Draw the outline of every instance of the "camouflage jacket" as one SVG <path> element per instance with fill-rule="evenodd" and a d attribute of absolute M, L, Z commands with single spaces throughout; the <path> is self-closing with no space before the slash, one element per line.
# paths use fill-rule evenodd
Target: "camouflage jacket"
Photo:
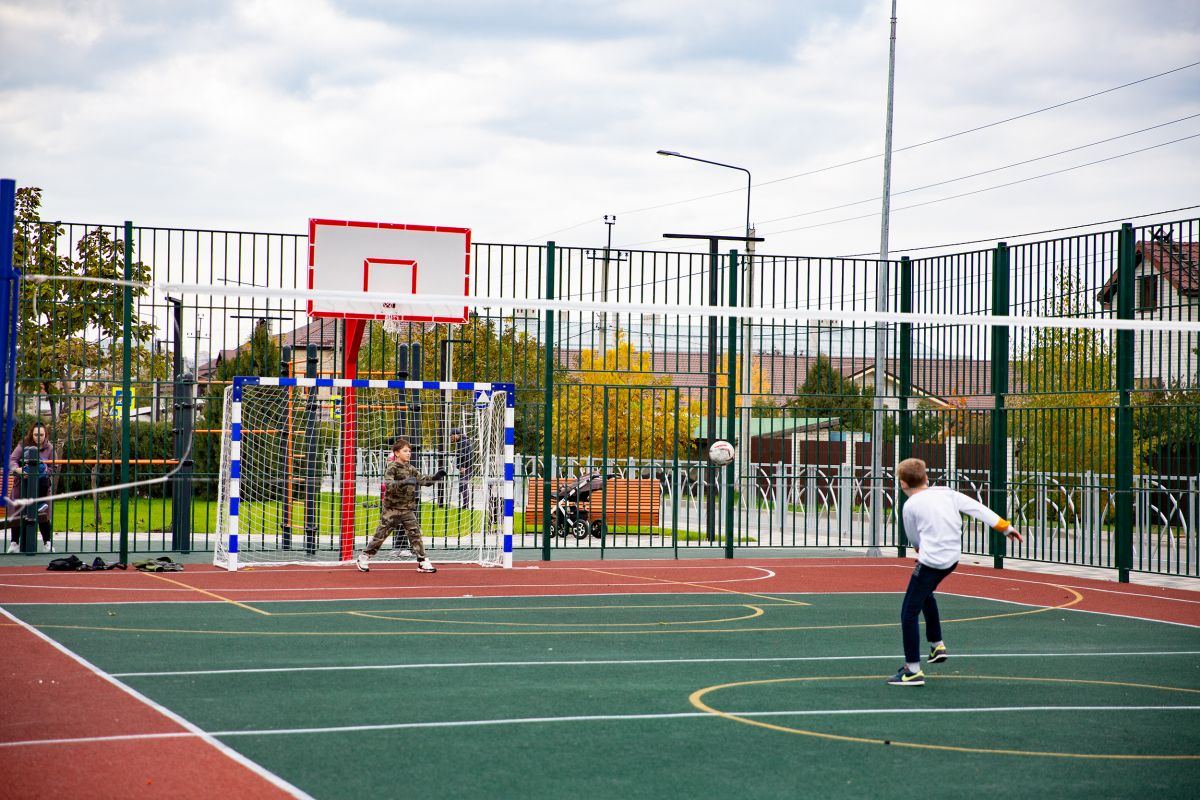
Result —
<path fill-rule="evenodd" d="M 432 476 L 424 475 L 410 462 L 405 464 L 395 460 L 387 466 L 384 475 L 384 491 L 383 504 L 386 509 L 416 510 L 418 506 L 420 486 L 427 486 L 436 483 Z M 409 484 L 401 484 L 401 480 L 417 479 L 419 485 Z"/>

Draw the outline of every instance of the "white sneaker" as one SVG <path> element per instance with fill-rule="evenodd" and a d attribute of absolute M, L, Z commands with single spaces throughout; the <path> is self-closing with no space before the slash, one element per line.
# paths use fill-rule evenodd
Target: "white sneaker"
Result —
<path fill-rule="evenodd" d="M 417 571 L 425 573 L 436 573 L 437 569 L 429 559 L 424 559 L 419 561 L 418 562 Z"/>
<path fill-rule="evenodd" d="M 18 542 L 11 540 L 7 548 L 7 554 L 15 554 L 20 552 L 20 546 Z"/>
<path fill-rule="evenodd" d="M 413 552 L 406 548 L 399 551 L 399 558 L 413 558 Z"/>
<path fill-rule="evenodd" d="M 368 572 L 370 568 L 369 565 L 370 556 L 364 552 L 358 555 L 356 559 L 356 564 L 359 571 Z"/>
<path fill-rule="evenodd" d="M 49 542 L 44 542 L 44 547 L 43 552 L 52 553 L 56 552 L 54 547 L 53 540 Z"/>

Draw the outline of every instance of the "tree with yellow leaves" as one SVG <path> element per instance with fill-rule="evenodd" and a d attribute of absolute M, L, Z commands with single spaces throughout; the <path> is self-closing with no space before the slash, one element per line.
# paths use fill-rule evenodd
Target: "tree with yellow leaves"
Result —
<path fill-rule="evenodd" d="M 616 345 L 601 351 L 585 350 L 580 353 L 579 364 L 558 384 L 555 401 L 554 448 L 559 456 L 594 457 L 606 456 L 611 460 L 650 458 L 670 458 L 678 454 L 682 456 L 689 445 L 692 427 L 703 411 L 698 404 L 686 402 L 671 386 L 670 377 L 653 373 L 651 354 L 639 352 L 619 333 Z"/>

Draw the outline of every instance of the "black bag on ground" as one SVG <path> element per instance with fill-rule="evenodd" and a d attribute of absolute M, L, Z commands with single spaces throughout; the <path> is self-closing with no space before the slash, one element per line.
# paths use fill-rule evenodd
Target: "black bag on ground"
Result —
<path fill-rule="evenodd" d="M 84 562 L 74 555 L 68 555 L 68 556 L 52 559 L 46 568 L 50 571 L 84 571 L 88 569 Z"/>

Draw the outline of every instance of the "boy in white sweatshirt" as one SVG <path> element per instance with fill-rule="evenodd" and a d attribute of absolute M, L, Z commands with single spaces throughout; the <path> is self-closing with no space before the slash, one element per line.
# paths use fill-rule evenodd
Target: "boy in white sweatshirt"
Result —
<path fill-rule="evenodd" d="M 911 458 L 900 462 L 897 468 L 897 480 L 907 499 L 903 509 L 903 520 L 907 538 L 918 555 L 918 562 L 910 579 L 901 610 L 901 623 L 906 662 L 889 681 L 890 685 L 923 686 L 925 681 L 920 664 L 920 643 L 919 616 L 924 613 L 927 638 L 931 646 L 928 663 L 944 662 L 949 656 L 941 637 L 940 618 L 934 591 L 943 579 L 955 570 L 961 555 L 962 513 L 981 521 L 1014 540 L 1022 541 L 1021 535 L 1009 522 L 987 507 L 966 495 L 945 487 L 929 487 L 926 463 L 919 459 Z"/>

